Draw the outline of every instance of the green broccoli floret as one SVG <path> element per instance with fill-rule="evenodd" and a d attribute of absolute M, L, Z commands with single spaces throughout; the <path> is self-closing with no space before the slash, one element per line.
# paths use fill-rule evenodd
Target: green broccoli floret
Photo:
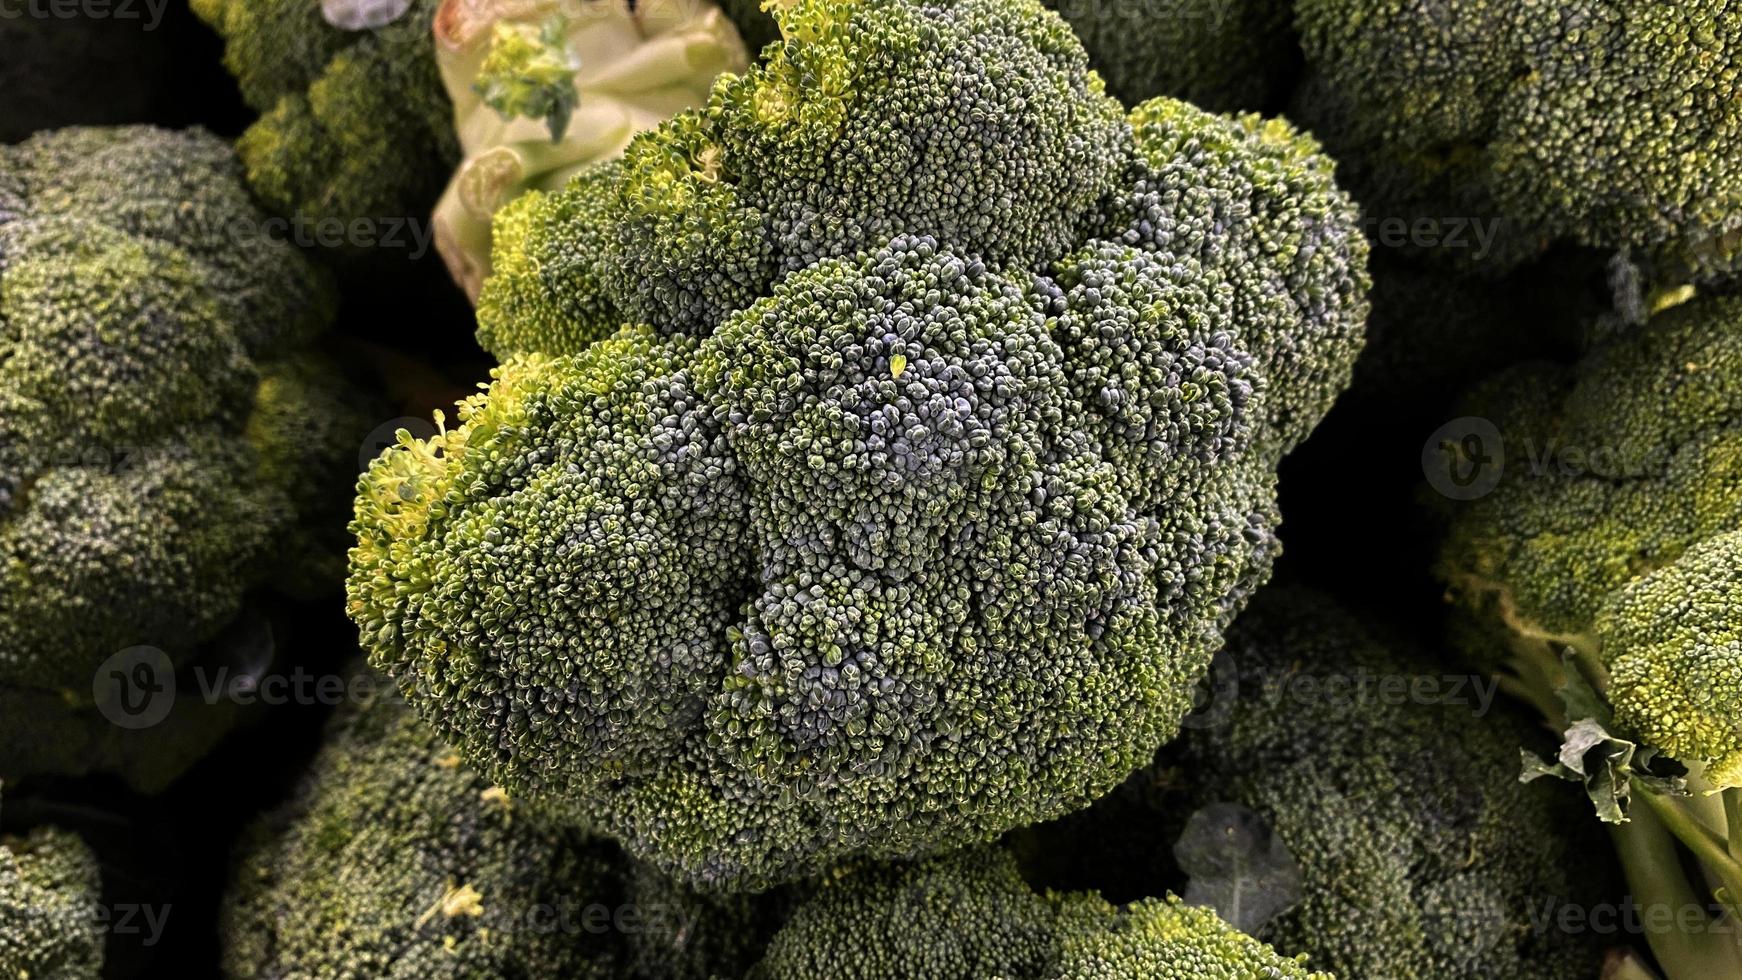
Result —
<path fill-rule="evenodd" d="M 583 978 L 708 979 L 707 969 L 741 969 L 766 931 L 761 910 L 746 899 L 710 899 L 688 892 L 646 866 L 633 866 L 615 846 L 549 820 L 467 769 L 399 699 L 386 679 L 359 671 L 349 685 L 363 697 L 341 709 L 329 727 L 327 742 L 292 801 L 257 824 L 247 837 L 224 916 L 225 973 L 252 980 L 365 978 L 498 978 L 508 976 Z"/>
<path fill-rule="evenodd" d="M 348 225 L 358 219 L 421 218 L 428 214 L 459 157 L 452 110 L 437 69 L 433 31 L 439 0 L 369 4 L 340 0 L 194 0 L 194 12 L 213 27 L 226 43 L 225 63 L 238 82 L 245 102 L 262 115 L 236 142 L 251 187 L 276 213 L 312 223 L 332 219 Z M 394 12 L 399 14 L 383 23 L 368 15 Z"/>
<path fill-rule="evenodd" d="M 1594 896 L 1604 883 L 1600 863 L 1582 852 L 1593 840 L 1576 832 L 1576 813 L 1555 795 L 1515 780 L 1517 748 L 1536 738 L 1524 720 L 1501 704 L 1492 712 L 1493 681 L 1450 674 L 1434 658 L 1398 652 L 1319 594 L 1296 590 L 1263 596 L 1231 632 L 1227 651 L 1242 686 L 1227 724 L 1192 730 L 1162 757 L 1190 781 L 1194 805 L 1230 798 L 1264 816 L 1302 868 L 1304 899 L 1259 934 L 1284 950 L 1305 950 L 1332 971 L 1351 976 L 1385 976 L 1585 978 L 1595 973 L 1599 945 L 1588 938 L 1535 926 L 1546 903 Z M 1332 684 L 1370 677 L 1379 688 L 1340 700 Z M 1297 711 L 1302 678 L 1326 680 Z M 1401 680 L 1412 693 L 1400 705 L 1388 691 L 1389 677 Z M 1275 706 L 1288 687 L 1297 693 L 1288 704 Z M 1423 683 L 1436 683 L 1434 695 L 1420 695 Z"/>
<path fill-rule="evenodd" d="M 1070 29 L 1055 16 L 1041 16 L 1033 5 L 977 0 L 806 0 L 776 8 L 787 41 L 744 75 L 722 77 L 704 106 L 632 141 L 610 188 L 582 182 L 583 205 L 573 217 L 603 250 L 576 263 L 563 287 L 603 294 L 583 305 L 598 316 L 551 338 L 530 338 L 530 349 L 560 354 L 612 332 L 623 322 L 645 322 L 665 331 L 710 333 L 727 315 L 766 295 L 777 278 L 820 261 L 877 246 L 897 234 L 931 234 L 989 262 L 1021 268 L 1056 259 L 1087 237 L 1094 204 L 1118 185 L 1132 139 L 1117 102 L 1105 97 Z M 498 296 L 523 280 L 487 284 L 480 303 L 480 339 L 499 357 L 513 351 L 497 340 L 499 332 L 521 333 L 497 311 L 532 301 Z M 521 259 L 497 247 L 495 261 L 503 265 L 543 265 L 542 254 Z M 563 192 L 543 197 L 563 209 Z M 541 304 L 570 309 L 574 299 Z"/>
<path fill-rule="evenodd" d="M 771 941 L 765 958 L 748 975 L 747 980 L 808 980 L 817 976 L 850 980 L 949 980 L 972 977 L 997 977 L 1009 980 L 1224 980 L 1330 980 L 1329 975 L 1306 970 L 1303 959 L 1290 959 L 1233 929 L 1208 909 L 1187 907 L 1176 898 L 1150 899 L 1118 909 L 1091 893 L 1037 895 L 1020 876 L 1014 858 L 1004 850 L 982 846 L 915 863 L 874 866 L 826 878 Z"/>
<path fill-rule="evenodd" d="M 543 122 L 553 142 L 561 140 L 580 97 L 575 87 L 575 74 L 578 64 L 568 56 L 563 37 L 564 21 L 555 17 L 541 26 L 501 22 L 496 24 L 473 87 L 483 102 L 505 119 L 524 117 Z"/>
<path fill-rule="evenodd" d="M 1728 704 L 1721 678 L 1742 664 L 1727 647 L 1722 609 L 1727 557 L 1735 554 L 1730 532 L 1742 525 L 1742 390 L 1730 379 L 1742 371 L 1742 297 L 1707 296 L 1658 312 L 1643 329 L 1597 347 L 1574 368 L 1528 364 L 1502 374 L 1473 393 L 1460 412 L 1492 422 L 1505 445 L 1476 447 L 1495 458 L 1466 462 L 1500 468 L 1494 492 L 1456 506 L 1439 569 L 1465 608 L 1508 629 L 1508 649 L 1486 652 L 1484 660 L 1527 658 L 1540 677 L 1558 674 L 1562 651 L 1575 649 L 1591 669 L 1617 683 L 1606 692 L 1626 728 L 1683 761 L 1715 766 L 1710 776 L 1721 787 L 1742 785 L 1742 699 Z M 1552 688 L 1537 688 L 1542 704 L 1555 704 Z"/>
<path fill-rule="evenodd" d="M 748 974 L 748 980 L 795 980 L 824 976 L 850 980 L 963 977 L 1035 978 L 1045 976 L 1058 959 L 1055 909 L 1023 881 L 1011 855 L 995 847 L 975 847 L 910 864 L 896 863 L 835 872 L 818 880 L 815 894 L 804 901 L 770 942 L 763 960 Z"/>
<path fill-rule="evenodd" d="M 1742 29 L 1728 0 L 1668 4 L 1649 0 L 1544 0 L 1426 4 L 1384 0 L 1296 0 L 1297 25 L 1313 77 L 1300 94 L 1298 115 L 1350 169 L 1350 183 L 1371 214 L 1500 220 L 1500 246 L 1481 261 L 1492 269 L 1528 259 L 1554 239 L 1633 253 L 1658 265 L 1661 277 L 1729 271 L 1742 259 L 1742 160 L 1732 149 L 1742 137 Z"/>
<path fill-rule="evenodd" d="M 142 645 L 160 648 L 182 665 L 238 615 L 247 592 L 273 579 L 302 583 L 320 545 L 300 546 L 299 522 L 342 499 L 359 436 L 341 385 L 324 378 L 308 347 L 334 310 L 328 283 L 291 247 L 259 234 L 264 216 L 249 199 L 228 146 L 205 133 L 125 128 L 58 130 L 0 150 L 0 684 L 10 702 L 61 699 L 61 709 L 91 708 L 95 667 L 115 652 Z M 30 752 L 7 752 L 0 771 L 12 778 L 40 768 Z M 56 736 L 40 743 L 57 756 L 71 744 Z M 9 735 L 9 746 L 37 743 L 39 734 Z M 20 723 L 8 712 L 0 729 Z"/>
<path fill-rule="evenodd" d="M 1622 585 L 1605 598 L 1593 625 L 1596 645 L 1609 671 L 1609 697 L 1616 711 L 1615 723 L 1675 757 L 1707 761 L 1706 780 L 1724 788 L 1742 786 L 1742 618 L 1736 614 L 1742 607 L 1742 531 L 1731 531 L 1691 544 L 1678 558 Z"/>
<path fill-rule="evenodd" d="M 1722 849 L 1720 832 L 1742 840 L 1735 816 L 1742 790 L 1742 689 L 1734 680 L 1742 666 L 1736 635 L 1742 476 L 1742 296 L 1702 295 L 1658 312 L 1641 329 L 1612 336 L 1573 366 L 1521 364 L 1478 388 L 1458 413 L 1491 424 L 1490 433 L 1446 446 L 1448 466 L 1480 478 L 1487 495 L 1447 505 L 1450 524 L 1438 567 L 1465 622 L 1465 651 L 1474 661 L 1506 671 L 1509 688 L 1535 705 L 1566 738 L 1555 765 L 1529 760 L 1527 775 L 1557 775 L 1582 783 L 1603 820 L 1612 822 L 1633 889 L 1649 900 L 1704 906 L 1712 899 L 1705 880 L 1685 876 L 1676 849 L 1680 841 L 1730 897 L 1742 894 L 1742 865 Z M 1651 935 L 1653 950 L 1673 978 L 1712 976 L 1742 968 L 1734 944 L 1684 926 Z"/>
<path fill-rule="evenodd" d="M 1225 620 L 1266 572 L 1273 552 L 1272 449 L 1253 444 L 1265 405 L 1237 342 L 1190 333 L 1193 311 L 1168 308 L 1165 276 L 1140 253 L 1117 250 L 1134 282 L 1130 306 L 1115 306 L 1080 266 L 1081 300 L 1054 285 L 1060 318 L 1041 317 L 1023 286 L 923 239 L 899 239 L 883 251 L 798 272 L 703 342 L 631 328 L 572 357 L 510 360 L 488 392 L 462 406 L 459 429 L 386 455 L 366 478 L 355 521 L 351 607 L 378 665 L 398 677 L 437 727 L 513 790 L 570 808 L 676 872 L 713 885 L 764 885 L 858 852 L 893 857 L 980 838 L 1087 803 L 1141 762 L 1174 729 Z M 1124 331 L 1133 363 L 1148 372 L 1086 405 L 1072 396 L 1107 362 L 1065 320 L 1085 310 Z M 1166 365 L 1192 372 L 1191 396 L 1167 383 Z"/>
<path fill-rule="evenodd" d="M 1296 68 L 1299 58 L 1292 32 L 1292 6 L 1284 0 L 1163 0 L 1146 3 L 1097 3 L 1086 0 L 1042 0 L 1072 27 L 1111 94 L 1130 104 L 1158 96 L 1178 98 L 1215 111 L 1266 109 Z M 722 0 L 721 6 L 754 53 L 780 37 L 780 27 L 758 0 Z M 770 5 L 778 15 L 780 3 Z"/>
<path fill-rule="evenodd" d="M 1433 659 L 1397 653 L 1321 594 L 1275 589 L 1262 592 L 1232 628 L 1211 676 L 1210 697 L 1178 738 L 1113 794 L 1082 813 L 1019 835 L 1016 845 L 1040 881 L 1063 887 L 1103 887 L 1116 896 L 1144 894 L 1163 884 L 1213 904 L 1280 950 L 1309 953 L 1313 964 L 1347 977 L 1588 978 L 1596 974 L 1600 947 L 1588 938 L 1538 926 L 1545 906 L 1594 897 L 1606 882 L 1580 847 L 1601 846 L 1566 828 L 1580 826 L 1568 800 L 1517 780 L 1518 748 L 1532 733 L 1504 704 L 1489 712 L 1494 689 L 1479 678 L 1458 678 L 1455 689 Z M 1201 813 L 1219 833 L 1207 846 L 1192 825 Z"/>
<path fill-rule="evenodd" d="M 1233 928 L 1210 908 L 1189 906 L 1176 896 L 1147 899 L 1119 909 L 1092 894 L 1053 895 L 1049 898 L 1059 914 L 1057 933 L 1060 951 L 1057 980 L 1247 980 L 1258 976 L 1267 980 L 1333 980 L 1333 974 L 1309 969 L 1307 955 L 1284 956 L 1268 945 Z"/>
<path fill-rule="evenodd" d="M 102 974 L 104 958 L 104 932 L 97 914 L 101 883 L 97 859 L 78 836 L 62 830 L 43 827 L 22 838 L 0 836 L 0 976 L 25 980 L 97 980 Z"/>
<path fill-rule="evenodd" d="M 1274 467 L 1345 385 L 1365 310 L 1365 244 L 1313 144 L 1281 123 L 1224 119 L 1172 102 L 1113 116 L 1063 23 L 1034 3 L 806 0 L 779 12 L 792 40 L 747 78 L 721 80 L 709 109 L 639 137 L 622 160 L 511 210 L 512 241 L 546 251 L 500 259 L 483 307 L 528 314 L 485 336 L 540 352 L 508 359 L 487 392 L 462 405 L 459 428 L 385 454 L 362 482 L 349 599 L 373 664 L 394 676 L 444 737 L 515 794 L 550 802 L 675 874 L 718 889 L 762 888 L 855 856 L 912 857 L 1084 806 L 1143 762 L 1175 728 L 1221 631 L 1275 557 Z M 971 187 L 943 171 L 993 152 L 995 136 L 1016 126 L 1073 133 L 1022 133 Z M 635 307 L 655 316 L 592 343 L 616 318 L 577 323 L 568 313 Z M 897 180 L 871 179 L 930 130 L 947 132 Z M 769 258 L 753 276 L 718 278 L 720 245 Z M 761 159 L 702 174 L 672 150 L 706 136 L 712 161 Z M 861 250 L 877 228 L 913 225 L 954 235 L 900 235 Z M 1093 197 L 1055 185 L 1074 169 L 1107 188 Z M 663 251 L 620 264 L 587 248 Z M 796 201 L 816 181 L 845 190 L 831 200 Z M 714 272 L 668 276 L 680 252 Z M 650 228 L 656 183 L 671 229 Z M 807 217 L 791 227 L 772 219 L 782 208 Z"/>
<path fill-rule="evenodd" d="M 1215 111 L 1265 109 L 1291 75 L 1298 59 L 1292 28 L 1292 5 L 1284 0 L 1166 0 L 1136 3 L 1102 2 L 1095 0 L 1043 0 L 1072 26 L 1090 55 L 1090 64 L 1105 78 L 1110 92 L 1128 103 L 1165 95 Z"/>

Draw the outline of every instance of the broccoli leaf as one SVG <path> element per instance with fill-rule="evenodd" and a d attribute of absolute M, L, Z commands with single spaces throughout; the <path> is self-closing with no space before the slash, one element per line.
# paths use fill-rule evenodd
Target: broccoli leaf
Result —
<path fill-rule="evenodd" d="M 1599 820 L 1616 824 L 1625 822 L 1633 783 L 1638 780 L 1642 789 L 1674 795 L 1686 795 L 1686 785 L 1678 764 L 1660 756 L 1655 748 L 1614 736 L 1595 718 L 1584 718 L 1575 722 L 1565 731 L 1557 762 L 1551 764 L 1524 749 L 1521 753 L 1523 765 L 1520 779 L 1525 783 L 1546 776 L 1583 784 L 1595 807 Z M 1652 766 L 1661 760 L 1663 764 L 1656 773 Z"/>
<path fill-rule="evenodd" d="M 1303 894 L 1300 864 L 1260 814 L 1236 803 L 1212 803 L 1193 812 L 1174 847 L 1174 858 L 1190 878 L 1183 897 L 1188 904 L 1212 907 L 1226 921 L 1243 932 L 1255 934 L 1271 920 L 1297 903 Z"/>

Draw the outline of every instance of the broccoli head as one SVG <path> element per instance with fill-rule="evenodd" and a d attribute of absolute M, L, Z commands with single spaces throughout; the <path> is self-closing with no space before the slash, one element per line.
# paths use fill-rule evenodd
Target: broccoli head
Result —
<path fill-rule="evenodd" d="M 1500 468 L 1494 492 L 1455 507 L 1439 568 L 1462 608 L 1505 629 L 1504 647 L 1470 652 L 1487 661 L 1527 657 L 1552 674 L 1566 649 L 1575 650 L 1611 681 L 1607 694 L 1623 727 L 1680 760 L 1713 766 L 1708 775 L 1720 786 L 1742 786 L 1742 689 L 1726 680 L 1742 666 L 1725 600 L 1737 588 L 1735 531 L 1742 523 L 1742 389 L 1732 379 L 1742 374 L 1742 297 L 1703 296 L 1659 312 L 1638 332 L 1623 333 L 1593 350 L 1573 368 L 1534 363 L 1515 368 L 1482 385 L 1466 402 L 1461 414 L 1488 419 L 1504 444 L 1480 449 L 1494 457 L 1466 463 Z"/>
<path fill-rule="evenodd" d="M 531 976 L 708 980 L 702 961 L 719 970 L 746 963 L 767 933 L 760 908 L 742 899 L 711 899 L 689 892 L 645 865 L 632 865 L 614 845 L 556 823 L 515 801 L 468 769 L 393 693 L 390 681 L 359 670 L 347 686 L 362 697 L 342 708 L 329 726 L 327 741 L 291 802 L 255 825 L 245 842 L 224 916 L 225 971 L 236 978 L 331 980 L 387 976 L 417 980 Z"/>
<path fill-rule="evenodd" d="M 485 285 L 485 340 L 509 357 L 486 392 L 462 404 L 458 428 L 387 452 L 362 482 L 349 599 L 367 649 L 447 739 L 513 794 L 550 803 L 695 884 L 756 889 L 856 856 L 903 857 L 976 841 L 1085 805 L 1143 762 L 1174 730 L 1225 623 L 1267 573 L 1275 552 L 1274 466 L 1346 384 L 1365 311 L 1365 245 L 1313 144 L 1281 123 L 1224 119 L 1169 101 L 1118 114 L 1058 18 L 1032 3 L 807 0 L 778 12 L 792 40 L 747 76 L 722 78 L 707 109 L 638 137 L 623 159 L 513 207 L 528 235 L 498 245 L 498 274 Z M 900 148 L 923 142 L 931 151 L 899 167 Z M 602 334 L 629 311 L 648 320 Z"/>
<path fill-rule="evenodd" d="M 1162 884 L 1214 905 L 1280 951 L 1309 953 L 1313 964 L 1346 977 L 1585 978 L 1597 973 L 1599 947 L 1566 932 L 1535 928 L 1544 904 L 1596 896 L 1607 882 L 1580 848 L 1602 846 L 1580 833 L 1573 801 L 1517 780 L 1518 750 L 1532 732 L 1504 702 L 1489 711 L 1494 689 L 1479 678 L 1460 677 L 1454 690 L 1433 658 L 1400 654 L 1323 596 L 1302 589 L 1263 591 L 1235 624 L 1211 674 L 1210 697 L 1175 742 L 1106 799 L 1055 824 L 1021 832 L 1014 844 L 1036 878 L 1056 887 L 1099 887 L 1118 897 L 1146 894 Z"/>
<path fill-rule="evenodd" d="M 141 645 L 157 647 L 181 664 L 237 617 L 247 592 L 275 577 L 296 582 L 323 548 L 298 521 L 342 498 L 358 430 L 344 388 L 309 346 L 334 311 L 328 283 L 291 247 L 260 234 L 263 217 L 248 196 L 228 146 L 205 133 L 124 128 L 60 130 L 0 150 L 0 684 L 8 699 L 35 694 L 90 707 L 95 666 L 115 652 Z M 28 755 L 9 753 L 0 769 L 13 776 L 36 767 Z"/>
<path fill-rule="evenodd" d="M 407 0 L 401 3 L 364 3 L 357 0 L 194 0 L 194 12 L 213 27 L 226 43 L 225 63 L 238 82 L 244 101 L 262 116 L 236 142 L 250 185 L 273 212 L 311 222 L 337 220 L 348 226 L 357 219 L 419 218 L 428 214 L 459 157 L 453 114 L 437 68 L 432 30 L 439 0 Z"/>
<path fill-rule="evenodd" d="M 1141 4 L 1099 3 L 1088 0 L 1042 0 L 1069 24 L 1113 95 L 1130 104 L 1163 95 L 1181 99 L 1213 111 L 1264 110 L 1281 91 L 1300 61 L 1292 29 L 1292 5 L 1284 0 L 1163 0 Z M 780 27 L 758 0 L 722 0 L 721 7 L 754 52 L 780 37 Z"/>
<path fill-rule="evenodd" d="M 1164 0 L 1160 2 L 1122 3 L 1093 0 L 1043 0 L 1072 26 L 1090 55 L 1090 64 L 1106 79 L 1109 92 L 1130 103 L 1167 95 L 1216 111 L 1265 109 L 1286 82 L 1299 60 L 1292 28 L 1292 5 L 1284 0 Z"/>
<path fill-rule="evenodd" d="M 1641 329 L 1612 335 L 1571 366 L 1542 363 L 1516 366 L 1475 389 L 1460 414 L 1492 428 L 1444 447 L 1451 472 L 1472 474 L 1485 495 L 1445 504 L 1448 526 L 1438 568 L 1454 601 L 1467 656 L 1504 673 L 1510 689 L 1536 706 L 1566 738 L 1553 764 L 1527 758 L 1526 776 L 1556 775 L 1582 784 L 1601 819 L 1612 824 L 1631 887 L 1645 900 L 1707 906 L 1713 881 L 1731 896 L 1742 894 L 1742 866 L 1727 855 L 1722 840 L 1742 841 L 1742 688 L 1735 679 L 1742 666 L 1737 630 L 1742 502 L 1742 296 L 1698 295 L 1655 313 Z M 1728 974 L 1739 967 L 1736 946 L 1680 924 L 1677 929 L 1650 934 L 1653 950 L 1672 980 Z"/>
<path fill-rule="evenodd" d="M 81 839 L 70 832 L 45 827 L 20 838 L 0 837 L 0 976 L 30 980 L 97 980 L 102 974 L 104 958 L 104 931 L 96 914 L 101 885 L 97 860 Z"/>
<path fill-rule="evenodd" d="M 1060 257 L 1087 236 L 1097 201 L 1120 183 L 1132 138 L 1117 103 L 1106 97 L 1067 25 L 1033 6 L 980 0 L 805 0 L 776 9 L 786 40 L 744 75 L 722 77 L 704 106 L 630 142 L 622 165 L 580 178 L 573 190 L 538 196 L 524 207 L 570 211 L 562 223 L 521 219 L 527 229 L 549 232 L 498 242 L 495 263 L 525 272 L 487 282 L 480 304 L 480 340 L 499 357 L 520 349 L 565 354 L 613 331 L 623 322 L 646 322 L 666 332 L 709 333 L 729 314 L 766 295 L 776 279 L 823 259 L 853 254 L 902 234 L 932 235 L 993 264 L 1027 267 Z M 539 306 L 554 329 L 527 330 L 515 313 L 524 306 Z"/>
<path fill-rule="evenodd" d="M 1224 923 L 1209 909 L 1184 906 L 1177 898 L 1147 899 L 1119 909 L 1092 893 L 1037 894 L 1024 882 L 1009 851 L 980 846 L 915 863 L 867 867 L 825 878 L 774 937 L 763 960 L 748 974 L 748 980 L 806 980 L 817 976 L 853 980 L 951 980 L 975 976 L 1027 980 L 1244 980 L 1255 976 L 1283 980 L 1331 980 L 1328 974 L 1307 971 L 1303 958 L 1288 958 Z"/>
<path fill-rule="evenodd" d="M 1296 0 L 1296 20 L 1312 77 L 1299 96 L 1299 116 L 1351 170 L 1350 184 L 1373 214 L 1459 216 L 1501 220 L 1501 245 L 1482 261 L 1495 268 L 1529 258 L 1554 239 L 1630 253 L 1658 264 L 1662 276 L 1730 271 L 1742 255 L 1742 163 L 1732 149 L 1742 135 L 1742 27 L 1729 0 L 1668 4 L 1647 0 L 1544 0 L 1428 4 L 1383 0 Z"/>

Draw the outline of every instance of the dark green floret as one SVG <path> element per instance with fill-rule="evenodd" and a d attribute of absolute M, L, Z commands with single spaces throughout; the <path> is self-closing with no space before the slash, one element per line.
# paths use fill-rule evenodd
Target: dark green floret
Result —
<path fill-rule="evenodd" d="M 333 314 L 327 282 L 292 247 L 258 234 L 265 216 L 249 199 L 228 146 L 205 133 L 125 128 L 60 130 L 0 150 L 0 682 L 12 697 L 39 695 L 90 708 L 95 667 L 113 653 L 139 645 L 157 646 L 182 664 L 237 616 L 247 592 L 272 580 L 304 584 L 322 547 L 296 529 L 300 520 L 342 496 L 358 437 L 343 386 L 308 347 Z M 7 752 L 0 771 L 15 776 L 39 767 L 31 752 Z"/>
<path fill-rule="evenodd" d="M 348 689 L 359 696 L 330 723 L 325 746 L 291 801 L 253 827 L 244 845 L 224 918 L 225 972 L 239 980 L 357 980 L 386 976 L 417 980 L 488 980 L 516 976 L 611 980 L 708 980 L 708 969 L 742 970 L 767 934 L 762 910 L 745 899 L 712 899 L 689 892 L 647 866 L 634 865 L 611 843 L 553 822 L 471 771 L 395 696 L 387 679 L 364 672 L 351 677 Z"/>
<path fill-rule="evenodd" d="M 1292 31 L 1292 4 L 1285 0 L 1143 0 L 1139 2 L 1106 2 L 1102 0 L 1043 0 L 1068 22 L 1088 51 L 1091 65 L 1106 79 L 1109 92 L 1128 104 L 1163 95 L 1216 111 L 1262 110 L 1279 94 L 1299 60 Z"/>
<path fill-rule="evenodd" d="M 371 656 L 454 746 L 513 793 L 550 804 L 690 882 L 725 890 L 765 888 L 855 857 L 908 859 L 1085 806 L 1139 765 L 1174 731 L 1224 626 L 1265 577 L 1277 551 L 1274 469 L 1346 385 L 1366 310 L 1366 246 L 1317 146 L 1282 122 L 1224 118 L 1162 99 L 1120 116 L 1059 19 L 1036 4 L 966 0 L 806 0 L 779 10 L 789 40 L 757 70 L 719 83 L 708 108 L 638 137 L 623 160 L 511 208 L 481 309 L 481 337 L 508 360 L 442 436 L 386 453 L 363 480 L 356 511 L 349 607 Z M 739 255 L 758 254 L 754 275 L 727 275 Z M 896 166 L 901 145 L 939 149 Z M 674 273 L 678 251 L 705 274 Z"/>
<path fill-rule="evenodd" d="M 573 189 L 544 196 L 542 206 L 562 212 L 581 235 L 498 243 L 495 265 L 545 268 L 545 241 L 558 267 L 593 270 L 562 283 L 585 292 L 539 303 L 584 316 L 556 336 L 529 336 L 513 320 L 532 300 L 503 293 L 525 287 L 521 280 L 488 283 L 480 301 L 481 336 L 499 357 L 520 349 L 562 354 L 629 321 L 648 323 L 664 332 L 709 333 L 729 314 L 764 296 L 779 277 L 822 260 L 876 247 L 897 234 L 932 235 L 996 264 L 1026 267 L 1057 258 L 1083 239 L 1092 205 L 1115 186 L 1131 138 L 1118 104 L 1104 95 L 1067 25 L 1033 5 L 977 0 L 808 0 L 775 8 L 786 40 L 744 75 L 721 78 L 706 106 L 635 140 L 605 189 L 587 176 Z M 584 267 L 575 264 L 575 250 L 598 242 L 603 250 Z"/>
<path fill-rule="evenodd" d="M 101 887 L 97 858 L 76 835 L 59 829 L 43 828 L 22 837 L 0 836 L 0 976 L 30 980 L 95 980 L 102 975 L 104 959 L 104 932 L 98 916 Z"/>
<path fill-rule="evenodd" d="M 310 223 L 425 219 L 459 158 L 452 111 L 437 69 L 432 28 L 439 0 L 411 0 L 397 18 L 368 30 L 344 30 L 328 21 L 322 10 L 348 6 L 295 0 L 195 0 L 193 10 L 225 39 L 225 62 L 249 106 L 262 115 L 236 143 L 250 185 L 273 212 Z"/>
<path fill-rule="evenodd" d="M 1350 184 L 1371 215 L 1500 221 L 1500 247 L 1476 260 L 1487 268 L 1503 268 L 1534 256 L 1552 241 L 1567 241 L 1647 259 L 1666 280 L 1734 271 L 1742 248 L 1742 158 L 1734 152 L 1742 130 L 1742 21 L 1729 0 L 1662 3 L 1655 0 L 1541 0 L 1432 4 L 1385 0 L 1295 0 L 1297 23 L 1312 78 L 1297 100 L 1299 116 L 1350 169 Z M 1469 250 L 1437 249 L 1444 258 L 1468 262 Z"/>

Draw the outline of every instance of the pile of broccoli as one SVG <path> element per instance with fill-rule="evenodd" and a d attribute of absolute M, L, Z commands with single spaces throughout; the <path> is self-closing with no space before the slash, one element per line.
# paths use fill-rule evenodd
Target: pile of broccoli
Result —
<path fill-rule="evenodd" d="M 1742 980 L 1742 99 L 1742 12 L 1732 0 L 1229 0 L 193 0 L 151 44 L 121 44 L 127 4 L 29 1 L 0 19 L 0 535 L 0 980 L 486 980 L 548 977 L 647 980 Z M 436 246 L 389 265 L 390 234 Z M 99 70 L 109 98 L 69 90 Z"/>

